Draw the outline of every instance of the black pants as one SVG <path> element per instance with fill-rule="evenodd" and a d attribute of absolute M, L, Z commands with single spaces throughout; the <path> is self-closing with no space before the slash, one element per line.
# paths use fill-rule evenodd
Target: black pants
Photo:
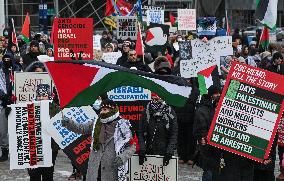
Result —
<path fill-rule="evenodd" d="M 255 169 L 254 171 L 254 175 L 253 180 L 256 181 L 275 181 L 274 171 L 273 170 L 269 171 L 271 170 L 261 170 Z"/>
<path fill-rule="evenodd" d="M 186 162 L 193 159 L 193 157 L 195 150 L 196 145 L 194 140 L 193 137 L 193 125 L 192 123 L 188 123 L 178 122 L 178 156 L 180 157 L 179 159 L 184 161 Z"/>
<path fill-rule="evenodd" d="M 52 158 L 53 166 L 51 167 L 41 167 L 33 169 L 28 169 L 28 173 L 30 177 L 30 181 L 53 181 L 53 177 L 55 161 L 58 153 L 57 151 L 55 152 L 56 151 L 52 152 Z"/>

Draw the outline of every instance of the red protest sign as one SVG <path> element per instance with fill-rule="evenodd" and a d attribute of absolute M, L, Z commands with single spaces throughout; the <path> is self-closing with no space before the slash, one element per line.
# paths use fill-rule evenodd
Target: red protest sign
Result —
<path fill-rule="evenodd" d="M 93 18 L 55 18 L 54 21 L 54 59 L 57 60 L 93 60 Z"/>
<path fill-rule="evenodd" d="M 207 139 L 209 144 L 225 150 L 248 158 L 260 162 L 268 158 L 270 151 L 277 129 L 284 107 L 284 87 L 282 81 L 284 77 L 278 74 L 243 64 L 233 63 L 227 78 L 225 86 L 223 91 L 212 122 Z"/>

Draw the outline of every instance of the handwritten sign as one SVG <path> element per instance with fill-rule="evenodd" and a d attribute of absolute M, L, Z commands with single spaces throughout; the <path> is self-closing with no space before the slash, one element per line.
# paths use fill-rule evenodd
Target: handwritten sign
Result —
<path fill-rule="evenodd" d="M 230 36 L 224 36 L 222 37 L 217 37 L 213 38 L 206 43 L 203 42 L 199 39 L 197 39 L 191 40 L 192 52 L 192 59 L 188 60 L 188 63 L 181 65 L 185 68 L 183 70 L 181 67 L 181 71 L 188 71 L 190 72 L 187 74 L 195 77 L 199 71 L 201 71 L 215 65 L 220 65 L 220 57 L 222 56 L 231 55 L 233 54 L 232 41 L 232 37 Z"/>
<path fill-rule="evenodd" d="M 54 56 L 55 60 L 92 60 L 93 58 L 93 18 L 54 18 Z"/>
<path fill-rule="evenodd" d="M 208 140 L 209 144 L 256 161 L 261 162 L 268 157 L 284 107 L 284 88 L 282 84 L 284 77 L 278 74 L 243 64 L 236 63 L 234 62 L 229 72 L 225 86 L 210 128 L 208 136 Z"/>
<path fill-rule="evenodd" d="M 116 64 L 116 63 L 118 59 L 119 58 L 123 55 L 122 54 L 119 50 L 119 52 L 113 52 L 103 53 L 102 60 L 103 60 L 108 63 L 115 64 Z"/>
<path fill-rule="evenodd" d="M 49 119 L 49 101 L 42 101 L 40 102 L 35 102 L 23 103 L 15 104 L 11 105 L 11 112 L 8 118 L 9 145 L 10 155 L 10 169 L 24 169 L 29 168 L 48 167 L 52 166 L 52 161 L 51 138 L 44 129 L 44 119 Z"/>
<path fill-rule="evenodd" d="M 164 10 L 157 10 L 149 9 L 151 10 L 147 10 L 147 24 L 149 25 L 151 23 L 164 24 Z"/>
<path fill-rule="evenodd" d="M 170 160 L 168 165 L 167 166 L 163 166 L 163 158 L 162 156 L 154 155 L 146 155 L 147 159 L 144 163 L 143 165 L 139 165 L 139 155 L 135 155 L 131 157 L 129 166 L 130 176 L 130 181 L 177 181 L 178 179 L 178 158 L 174 157 Z"/>
<path fill-rule="evenodd" d="M 192 58 L 192 50 L 191 41 L 181 41 L 177 44 L 179 44 L 179 48 L 180 58 L 182 60 L 188 60 Z"/>
<path fill-rule="evenodd" d="M 178 30 L 196 30 L 196 10 L 194 9 L 178 9 Z"/>
<path fill-rule="evenodd" d="M 101 51 L 101 45 L 100 40 L 102 36 L 98 34 L 97 34 L 93 36 L 93 49 L 96 50 Z"/>
<path fill-rule="evenodd" d="M 50 91 L 52 92 L 52 81 L 48 73 L 46 72 L 15 72 L 14 76 L 15 82 L 14 87 L 15 85 L 15 91 L 14 93 L 17 98 L 16 103 L 25 102 L 30 102 L 34 100 L 35 100 L 36 93 L 35 93 L 39 84 L 46 84 L 50 85 L 51 89 Z"/>
<path fill-rule="evenodd" d="M 129 38 L 132 40 L 136 40 L 137 38 L 137 18 L 134 16 L 118 16 L 117 19 L 117 38 L 123 40 L 125 40 Z"/>

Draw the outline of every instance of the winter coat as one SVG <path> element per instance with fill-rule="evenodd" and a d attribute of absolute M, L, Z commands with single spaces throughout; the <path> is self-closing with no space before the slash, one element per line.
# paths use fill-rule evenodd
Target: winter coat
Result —
<path fill-rule="evenodd" d="M 127 61 L 124 63 L 120 65 L 127 68 L 136 67 L 137 69 L 138 70 L 146 72 L 152 72 L 151 68 L 147 65 L 145 65 L 142 61 L 138 60 L 135 62 Z"/>
<path fill-rule="evenodd" d="M 239 181 L 241 177 L 245 175 L 253 177 L 254 161 L 248 159 L 226 151 L 222 150 L 206 144 L 207 145 L 199 145 L 200 154 L 199 163 L 202 168 L 213 171 L 213 177 L 218 181 Z M 201 105 L 197 108 L 195 117 L 194 122 L 193 131 L 194 135 L 198 140 L 204 137 L 206 138 L 214 116 L 215 108 L 211 102 L 211 100 L 208 95 L 204 95 L 201 101 Z M 225 162 L 225 166 L 220 173 L 219 171 L 220 165 L 220 159 L 223 158 Z"/>
<path fill-rule="evenodd" d="M 118 181 L 118 168 L 119 167 L 114 164 L 114 159 L 116 158 L 115 145 L 114 136 L 113 136 L 106 140 L 104 144 L 101 144 L 99 149 L 97 150 L 92 149 L 90 153 L 88 165 L 87 176 L 87 181 L 97 181 L 99 168 L 101 165 L 101 180 L 104 181 Z M 92 121 L 85 124 L 79 124 L 73 121 L 74 122 L 69 122 L 66 126 L 66 128 L 76 133 L 81 134 L 91 134 L 93 130 L 94 126 L 93 125 L 94 122 Z M 124 164 L 126 163 L 129 158 L 133 155 L 136 150 L 136 149 L 135 145 L 128 145 L 125 149 L 119 156 Z M 120 130 L 120 126 L 123 122 L 127 121 L 121 118 L 117 121 L 116 127 Z M 127 130 L 129 132 L 131 133 L 131 131 Z M 94 141 L 93 139 L 92 142 Z"/>
<path fill-rule="evenodd" d="M 36 61 L 38 61 L 37 55 L 38 56 L 40 55 L 39 51 L 38 53 L 30 52 L 28 53 L 22 57 L 23 59 L 23 65 L 24 65 L 23 67 L 24 69 L 30 65 L 32 63 Z"/>
<path fill-rule="evenodd" d="M 178 130 L 177 119 L 176 115 L 173 109 L 169 105 L 164 104 L 166 111 L 162 112 L 162 108 L 156 111 L 151 110 L 150 107 L 151 102 L 147 104 L 145 111 L 139 124 L 138 137 L 140 148 L 141 151 L 145 151 L 146 154 L 159 155 L 173 155 L 176 147 Z"/>
<path fill-rule="evenodd" d="M 116 65 L 120 65 L 121 67 L 126 61 L 127 63 L 128 57 L 128 53 L 127 52 L 123 52 L 121 57 L 119 57 L 116 63 Z"/>
<path fill-rule="evenodd" d="M 283 75 L 284 75 L 284 65 L 276 65 L 272 63 L 267 69 L 269 70 L 267 71 L 269 71 Z"/>
<path fill-rule="evenodd" d="M 195 110 L 196 102 L 198 98 L 199 94 L 199 91 L 197 86 L 195 86 L 195 82 L 192 86 L 192 88 L 190 96 L 187 100 L 187 101 L 184 107 L 175 107 L 175 110 L 177 117 L 178 122 L 185 123 L 193 124 L 194 120 Z"/>

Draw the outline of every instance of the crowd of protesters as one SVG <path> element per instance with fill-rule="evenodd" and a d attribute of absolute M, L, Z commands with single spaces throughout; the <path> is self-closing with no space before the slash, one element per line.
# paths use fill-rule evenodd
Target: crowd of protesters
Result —
<path fill-rule="evenodd" d="M 164 163 L 165 167 L 177 149 L 180 164 L 197 165 L 203 169 L 203 173 L 202 180 L 207 181 L 215 180 L 220 181 L 260 181 L 270 181 L 275 180 L 274 172 L 276 157 L 277 135 L 270 153 L 269 158 L 262 163 L 258 163 L 237 155 L 218 149 L 207 144 L 206 138 L 223 88 L 214 85 L 209 88 L 207 93 L 201 97 L 199 91 L 197 78 L 185 79 L 192 88 L 191 94 L 185 106 L 181 108 L 172 107 L 168 105 L 155 93 L 152 94 L 152 99 L 146 107 L 143 119 L 139 125 L 138 136 L 140 148 L 139 155 L 139 165 L 144 163 L 146 154 L 156 154 L 164 156 Z M 0 108 L 0 143 L 2 154 L 0 158 L 0 162 L 4 162 L 8 160 L 9 151 L 8 148 L 8 126 L 7 117 L 10 111 L 9 105 L 15 101 L 15 97 L 12 92 L 13 79 L 11 78 L 14 71 L 31 72 L 42 72 L 46 71 L 42 63 L 38 61 L 37 55 L 46 55 L 52 57 L 54 53 L 52 46 L 47 35 L 43 34 L 35 34 L 30 43 L 26 44 L 19 36 L 18 45 L 6 43 L 3 44 L 4 49 L 2 57 L 0 73 L 0 99 L 1 103 Z M 179 55 L 179 50 L 176 49 L 173 44 L 180 41 L 191 40 L 198 37 L 194 34 L 183 35 L 176 33 L 171 34 L 168 40 L 168 44 L 165 52 L 160 52 L 152 53 L 145 52 L 144 56 L 138 56 L 135 50 L 135 42 L 128 40 L 122 41 L 116 39 L 112 31 L 103 31 L 101 41 L 101 50 L 94 50 L 94 60 L 103 62 L 102 57 L 103 53 L 121 51 L 122 55 L 117 61 L 116 65 L 160 75 L 173 75 L 180 76 Z M 248 42 L 247 37 L 241 34 L 239 29 L 236 29 L 232 35 L 234 54 L 221 58 L 221 63 L 220 67 L 221 71 L 220 80 L 223 86 L 233 61 L 268 70 L 283 75 L 284 73 L 283 46 L 271 43 L 267 50 L 259 48 L 259 37 L 255 37 L 252 41 Z M 38 180 L 38 173 L 42 172 L 43 178 L 45 172 L 49 181 L 52 177 L 54 169 L 28 170 L 31 179 Z M 280 174 L 277 179 L 284 180 L 284 169 L 281 165 L 284 151 L 284 147 L 278 145 L 278 150 L 280 162 Z M 100 164 L 94 169 L 99 170 L 99 173 L 92 173 L 92 179 L 107 178 Z M 111 106 L 110 111 L 116 110 L 115 103 L 106 101 L 100 109 Z M 81 177 L 75 166 L 70 179 L 76 179 Z M 72 120 L 63 120 L 63 124 L 67 127 L 71 127 Z M 54 163 L 59 148 L 54 144 Z M 115 165 L 123 166 L 122 160 L 116 160 Z M 109 128 L 104 128 L 114 131 L 115 123 Z M 105 142 L 108 138 L 98 137 Z M 210 41 L 206 37 L 202 41 Z M 106 112 L 101 112 L 103 116 Z"/>

